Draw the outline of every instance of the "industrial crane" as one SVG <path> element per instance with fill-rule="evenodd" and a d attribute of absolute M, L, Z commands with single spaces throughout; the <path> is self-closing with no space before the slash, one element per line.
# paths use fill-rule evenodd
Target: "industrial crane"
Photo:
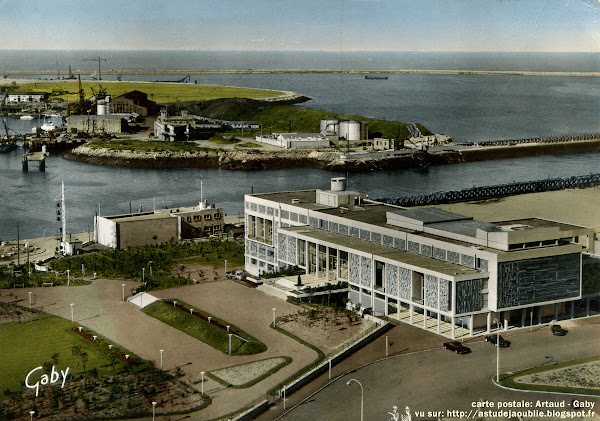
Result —
<path fill-rule="evenodd" d="M 97 57 L 95 58 L 81 60 L 84 61 L 98 61 L 98 80 L 102 80 L 101 75 L 101 61 L 106 61 L 106 59 L 105 58 Z"/>

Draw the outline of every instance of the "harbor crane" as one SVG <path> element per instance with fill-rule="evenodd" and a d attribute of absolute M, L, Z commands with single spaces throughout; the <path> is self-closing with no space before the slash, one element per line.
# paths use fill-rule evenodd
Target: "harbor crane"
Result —
<path fill-rule="evenodd" d="M 101 75 L 101 61 L 106 61 L 106 58 L 97 57 L 95 58 L 85 59 L 81 61 L 98 61 L 98 80 L 102 80 Z"/>

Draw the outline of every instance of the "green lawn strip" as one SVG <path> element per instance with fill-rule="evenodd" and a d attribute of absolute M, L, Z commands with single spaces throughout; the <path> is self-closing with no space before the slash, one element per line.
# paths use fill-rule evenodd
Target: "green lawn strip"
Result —
<path fill-rule="evenodd" d="M 225 86 L 207 86 L 192 84 L 121 82 L 96 82 L 82 81 L 85 99 L 93 96 L 93 90 L 97 92 L 102 88 L 106 89 L 106 93 L 114 97 L 136 90 L 146 93 L 149 100 L 159 103 L 163 103 L 208 100 L 223 98 L 257 98 L 271 97 L 283 94 L 283 92 L 277 91 Z M 59 98 L 65 101 L 75 101 L 79 99 L 77 81 L 62 81 L 49 83 L 34 83 L 11 86 L 11 91 L 32 92 L 48 92 L 51 98 Z"/>
<path fill-rule="evenodd" d="M 192 142 L 174 141 L 176 142 L 153 141 L 122 139 L 97 139 L 88 143 L 87 146 L 93 149 L 103 148 L 115 150 L 147 151 L 156 152 L 204 152 L 208 151 L 215 152 L 215 149 L 211 148 L 205 148 L 199 147 L 196 143 Z"/>
<path fill-rule="evenodd" d="M 98 277 L 118 279 L 142 279 L 142 268 L 145 268 L 146 290 L 153 290 L 169 288 L 189 284 L 191 280 L 172 275 L 173 264 L 182 263 L 195 263 L 213 266 L 223 266 L 226 258 L 231 266 L 241 266 L 244 262 L 244 249 L 242 245 L 227 241 L 222 242 L 190 243 L 172 243 L 156 246 L 137 247 L 125 250 L 114 250 L 58 259 L 51 262 L 51 269 L 64 272 L 69 269 L 72 276 L 80 276 L 82 264 L 85 268 L 86 274 L 97 273 Z M 15 282 L 13 277 L 6 276 L 10 278 L 7 282 Z M 0 279 L 4 272 L 0 271 Z"/>
<path fill-rule="evenodd" d="M 106 340 L 100 337 L 95 341 L 88 340 L 76 333 L 71 329 L 77 325 L 64 319 L 43 314 L 26 321 L 0 324 L 0 341 L 2 345 L 3 357 L 0 362 L 0 390 L 13 392 L 25 390 L 24 381 L 28 373 L 35 368 L 41 366 L 56 366 L 56 370 L 64 370 L 70 366 L 70 370 L 67 380 L 84 376 L 82 355 L 73 355 L 74 346 L 86 353 L 85 369 L 86 375 L 110 376 L 123 372 L 143 371 L 153 368 L 150 364 L 139 359 L 131 353 L 116 346 L 113 352 L 109 352 Z M 140 364 L 136 366 L 129 364 L 122 359 L 112 357 L 118 353 L 128 354 Z M 44 374 L 41 370 L 38 377 Z"/>
<path fill-rule="evenodd" d="M 260 353 L 266 351 L 267 346 L 257 339 L 233 325 L 212 315 L 187 304 L 181 301 L 177 300 L 177 304 L 185 307 L 187 311 L 182 310 L 172 305 L 159 300 L 144 309 L 147 314 L 161 321 L 228 355 L 229 345 L 229 335 L 227 331 L 215 325 L 214 323 L 219 323 L 224 326 L 230 325 L 230 331 L 235 331 L 237 335 L 245 339 L 250 342 L 245 342 L 234 336 L 232 338 L 232 355 L 251 355 Z M 211 316 L 211 324 L 199 317 L 190 314 L 190 308 L 195 314 L 200 314 L 207 318 Z"/>
<path fill-rule="evenodd" d="M 258 383 L 281 369 L 292 362 L 292 358 L 285 356 L 279 357 L 273 357 L 268 359 L 277 358 L 283 358 L 285 361 L 272 368 L 266 372 L 248 382 L 239 385 L 230 383 L 214 374 L 211 372 L 206 373 L 208 377 L 227 387 L 237 389 L 247 388 L 252 386 Z M 252 364 L 256 362 L 250 362 L 252 363 L 243 364 L 242 366 Z M 259 360 L 260 361 L 264 361 L 269 359 Z"/>
<path fill-rule="evenodd" d="M 274 387 L 269 390 L 268 394 L 272 395 L 279 391 L 284 386 L 299 378 L 313 369 L 326 360 L 326 356 L 320 349 L 313 345 L 303 340 L 291 333 L 279 327 L 273 328 L 271 324 L 271 328 L 291 338 L 313 350 L 318 354 L 317 358 L 311 363 L 304 367 L 300 370 L 291 376 L 287 378 Z"/>
<path fill-rule="evenodd" d="M 574 366 L 589 362 L 598 361 L 600 360 L 600 356 L 595 356 L 582 359 L 569 361 L 568 361 L 549 366 L 537 367 L 511 374 L 505 374 L 501 375 L 500 380 L 501 385 L 509 388 L 525 390 L 531 390 L 566 393 L 578 393 L 585 394 L 600 395 L 600 390 L 593 388 L 584 388 L 561 386 L 542 385 L 523 383 L 517 381 L 518 378 L 527 375 L 551 371 L 558 369 Z"/>

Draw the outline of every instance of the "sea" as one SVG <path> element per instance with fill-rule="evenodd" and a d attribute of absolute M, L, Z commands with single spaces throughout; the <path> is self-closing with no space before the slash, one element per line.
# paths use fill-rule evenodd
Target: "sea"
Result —
<path fill-rule="evenodd" d="M 292 73 L 281 74 L 191 74 L 189 83 L 235 86 L 292 91 L 308 96 L 311 100 L 295 106 L 390 120 L 420 123 L 432 131 L 450 136 L 458 143 L 600 132 L 600 76 L 549 76 L 440 74 L 390 74 L 387 79 L 365 80 L 364 75 L 349 73 Z M 16 238 L 18 225 L 21 239 L 58 234 L 56 208 L 61 182 L 65 183 L 68 232 L 84 232 L 93 228 L 93 216 L 97 213 L 104 215 L 157 208 L 195 205 L 203 197 L 223 208 L 228 216 L 243 215 L 243 194 L 295 189 L 328 188 L 330 177 L 347 175 L 312 169 L 269 170 L 261 172 L 212 170 L 145 170 L 96 166 L 68 161 L 56 156 L 47 158 L 46 172 L 38 172 L 34 164 L 27 173 L 22 171 L 20 157 L 24 150 L 19 149 L 0 155 L 0 241 Z M 358 69 L 382 70 L 462 70 L 588 72 L 600 72 L 600 53 L 431 53 L 224 51 L 33 51 L 1 50 L 0 55 L 0 72 L 56 71 L 56 75 L 30 76 L 26 78 L 53 79 L 66 77 L 70 65 L 73 73 L 98 69 L 98 61 L 89 61 L 100 56 L 101 69 L 126 70 Z M 549 156 L 423 168 L 347 174 L 350 188 L 368 193 L 370 197 L 397 197 L 472 187 L 556 177 L 566 177 L 600 172 L 600 151 L 595 153 Z M 29 132 L 31 121 L 4 118 L 0 133 Z M 146 74 L 123 75 L 121 80 L 171 81 L 182 76 Z M 103 81 L 116 80 L 117 75 L 102 75 Z"/>

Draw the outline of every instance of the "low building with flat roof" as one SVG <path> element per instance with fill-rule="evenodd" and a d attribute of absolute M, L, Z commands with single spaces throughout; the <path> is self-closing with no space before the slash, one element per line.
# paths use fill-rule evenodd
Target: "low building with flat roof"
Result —
<path fill-rule="evenodd" d="M 107 115 L 74 115 L 67 117 L 67 131 L 75 130 L 79 132 L 96 133 L 120 133 L 127 132 L 129 127 L 127 120 L 124 115 L 118 115 L 111 114 Z"/>
<path fill-rule="evenodd" d="M 503 329 L 539 324 L 563 317 L 571 318 L 589 311 L 590 303 L 598 301 L 598 294 L 585 296 L 582 272 L 582 255 L 594 252 L 594 232 L 592 228 L 536 217 L 488 223 L 437 208 L 402 208 L 369 200 L 365 194 L 347 191 L 344 178 L 335 178 L 329 190 L 311 190 L 245 195 L 246 244 L 246 271 L 255 276 L 284 269 L 301 268 L 307 278 L 321 284 L 348 282 L 349 308 L 405 322 L 451 338 L 488 333 L 498 325 Z"/>

